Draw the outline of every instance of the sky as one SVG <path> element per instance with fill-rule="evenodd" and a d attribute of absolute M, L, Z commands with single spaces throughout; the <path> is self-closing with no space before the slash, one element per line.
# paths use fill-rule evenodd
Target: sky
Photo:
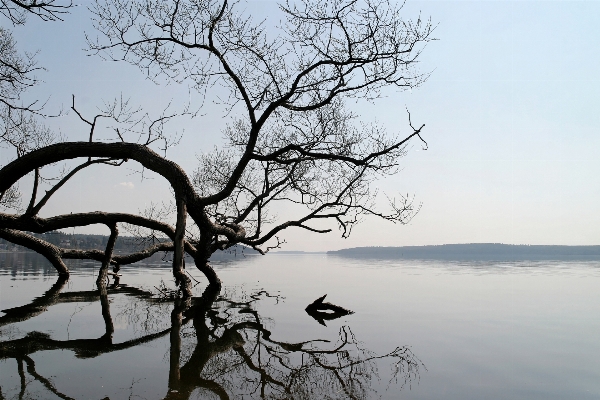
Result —
<path fill-rule="evenodd" d="M 436 26 L 434 36 L 439 40 L 429 43 L 422 53 L 420 70 L 432 74 L 422 86 L 410 91 L 390 91 L 374 104 L 360 104 L 360 120 L 381 122 L 390 131 L 409 132 L 406 108 L 410 111 L 414 125 L 426 124 L 422 134 L 429 146 L 425 152 L 416 142 L 401 161 L 402 171 L 377 183 L 381 193 L 413 195 L 422 208 L 408 225 L 396 225 L 370 218 L 356 227 L 349 239 L 341 239 L 338 232 L 322 235 L 296 230 L 286 232 L 284 250 L 324 251 L 357 246 L 391 246 L 460 243 L 554 244 L 571 245 L 600 244 L 600 180 L 595 177 L 600 170 L 600 111 L 600 31 L 598 27 L 599 1 L 407 1 L 404 7 L 405 18 L 430 17 Z M 46 69 L 37 74 L 44 82 L 29 92 L 31 97 L 48 99 L 46 111 L 70 108 L 72 94 L 82 112 L 92 116 L 103 102 L 123 96 L 152 113 L 159 113 L 170 101 L 174 110 L 189 99 L 196 103 L 199 98 L 182 85 L 159 86 L 147 80 L 139 70 L 129 64 L 107 61 L 85 52 L 85 34 L 94 35 L 85 2 L 75 1 L 78 6 L 63 22 L 43 23 L 31 18 L 25 26 L 12 29 L 20 49 L 37 53 L 38 64 Z M 96 210 L 133 212 L 171 197 L 168 187 L 160 178 L 148 175 L 142 180 L 138 168 L 96 169 L 76 177 L 49 205 L 45 215 Z M 194 169 L 197 153 L 211 151 L 220 141 L 225 119 L 221 108 L 208 102 L 195 120 L 183 118 L 173 124 L 172 130 L 182 133 L 179 145 L 169 150 L 168 156 L 190 172 Z M 71 112 L 47 122 L 69 140 L 87 140 L 86 128 Z M 247 9 L 267 15 L 275 3 L 252 1 Z M 78 232 L 97 233 L 105 231 L 100 227 L 89 227 Z M 9 156 L 2 150 L 0 158 Z"/>

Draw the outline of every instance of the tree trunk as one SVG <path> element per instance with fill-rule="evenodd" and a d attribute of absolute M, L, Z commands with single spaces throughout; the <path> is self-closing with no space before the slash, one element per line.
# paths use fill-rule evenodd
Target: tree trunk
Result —
<path fill-rule="evenodd" d="M 190 298 L 192 295 L 191 279 L 186 274 L 184 267 L 184 258 L 185 254 L 184 245 L 186 221 L 187 214 L 186 209 L 186 205 L 183 199 L 177 197 L 177 220 L 174 240 L 173 273 L 176 283 L 180 289 L 184 299 Z"/>
<path fill-rule="evenodd" d="M 209 265 L 208 260 L 203 259 L 195 260 L 195 262 L 198 269 L 205 275 L 209 282 L 209 286 L 213 288 L 217 291 L 221 289 L 222 283 L 213 268 Z"/>
<path fill-rule="evenodd" d="M 106 285 L 108 278 L 108 271 L 112 257 L 113 252 L 116 241 L 118 235 L 118 231 L 116 223 L 108 227 L 111 229 L 111 233 L 108 239 L 102 263 L 99 272 L 96 283 L 102 294 L 102 290 L 106 291 Z"/>

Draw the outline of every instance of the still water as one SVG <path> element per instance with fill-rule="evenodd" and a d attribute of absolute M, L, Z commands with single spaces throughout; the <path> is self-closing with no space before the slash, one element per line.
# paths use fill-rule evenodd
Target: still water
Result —
<path fill-rule="evenodd" d="M 357 260 L 322 254 L 250 256 L 239 261 L 215 266 L 225 286 L 219 294 L 204 292 L 206 281 L 191 267 L 189 271 L 198 281 L 192 303 L 182 304 L 167 295 L 174 284 L 167 263 L 159 261 L 122 268 L 119 287 L 113 285 L 106 296 L 100 296 L 95 285 L 97 263 L 70 263 L 72 274 L 68 281 L 58 280 L 54 270 L 34 254 L 5 253 L 0 255 L 0 330 L 0 398 L 81 399 L 255 399 L 383 398 L 388 399 L 600 399 L 600 262 L 512 262 L 508 263 L 395 260 Z M 304 312 L 305 306 L 325 294 L 330 302 L 355 312 L 334 320 L 325 315 L 319 321 Z"/>

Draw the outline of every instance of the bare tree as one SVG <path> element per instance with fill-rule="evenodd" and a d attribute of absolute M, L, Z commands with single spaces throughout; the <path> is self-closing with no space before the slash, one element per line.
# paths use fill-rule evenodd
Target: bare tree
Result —
<path fill-rule="evenodd" d="M 50 144 L 54 138 L 52 133 L 36 120 L 42 113 L 43 105 L 36 100 L 28 102 L 23 102 L 23 95 L 29 88 L 37 84 L 38 80 L 35 74 L 40 68 L 36 66 L 34 55 L 26 53 L 22 54 L 18 52 L 16 43 L 10 31 L 4 27 L 0 27 L 0 143 L 7 145 L 15 149 L 17 157 L 29 151 Z"/>
<path fill-rule="evenodd" d="M 5 27 L 0 27 L 0 146 L 7 146 L 14 149 L 16 158 L 32 150 L 46 146 L 56 141 L 56 135 L 40 122 L 40 118 L 47 117 L 43 112 L 44 102 L 39 100 L 25 101 L 24 96 L 28 89 L 39 83 L 36 73 L 43 69 L 38 67 L 35 58 L 35 54 L 24 52 L 20 53 L 10 30 Z M 25 1 L 13 0 L 0 0 L 0 12 L 12 25 L 24 25 L 28 15 L 34 15 L 46 21 L 57 20 L 72 7 L 72 3 L 64 3 L 54 0 L 45 1 L 29 0 Z M 12 187 L 0 195 L 0 206 L 19 210 L 19 202 L 20 194 L 17 187 Z"/>
<path fill-rule="evenodd" d="M 37 100 L 27 103 L 23 103 L 22 95 L 29 88 L 37 84 L 38 80 L 34 73 L 42 68 L 36 66 L 35 54 L 26 53 L 20 54 L 10 31 L 4 27 L 0 27 L 0 110 L 3 124 L 0 128 L 4 135 L 1 140 L 11 142 L 6 136 L 6 131 L 23 129 L 23 125 L 36 125 L 31 119 L 30 113 L 39 114 L 43 107 Z M 36 0 L 0 0 L 0 13 L 13 25 L 24 25 L 28 15 L 34 15 L 45 21 L 62 20 L 62 16 L 67 13 L 74 4 L 55 0 L 40 1 Z M 42 133 L 34 136 L 46 136 Z"/>
<path fill-rule="evenodd" d="M 388 211 L 377 208 L 376 194 L 371 185 L 374 180 L 397 172 L 398 159 L 404 155 L 410 140 L 417 139 L 427 146 L 421 135 L 422 126 L 414 127 L 408 114 L 409 133 L 390 134 L 380 126 L 359 123 L 358 116 L 345 105 L 349 99 L 377 100 L 385 87 L 415 88 L 427 78 L 415 68 L 424 45 L 431 40 L 432 28 L 430 21 L 401 19 L 401 7 L 384 0 L 307 0 L 279 5 L 282 20 L 276 28 L 255 21 L 239 3 L 226 0 L 196 1 L 109 0 L 92 6 L 98 38 L 88 37 L 90 51 L 105 58 L 133 63 L 154 81 L 184 83 L 209 97 L 214 90 L 231 121 L 224 127 L 225 144 L 220 150 L 200 155 L 198 168 L 190 175 L 171 160 L 151 149 L 159 142 L 169 146 L 163 125 L 174 115 L 136 119 L 116 106 L 90 119 L 80 114 L 73 101 L 73 109 L 89 129 L 89 141 L 56 143 L 29 151 L 0 169 L 0 195 L 7 196 L 21 178 L 33 173 L 34 185 L 28 208 L 21 214 L 0 214 L 0 237 L 35 250 L 46 256 L 61 274 L 69 274 L 63 258 L 89 258 L 103 262 L 98 282 L 103 282 L 109 266 L 138 261 L 157 251 L 173 251 L 173 274 L 184 296 L 191 295 L 190 280 L 184 270 L 184 254 L 188 253 L 213 286 L 220 287 L 220 281 L 208 261 L 212 253 L 242 244 L 263 253 L 282 244 L 279 234 L 290 226 L 318 233 L 330 232 L 327 220 L 336 224 L 345 238 L 365 214 L 397 223 L 406 224 L 418 209 L 409 197 L 391 198 Z M 38 213 L 52 195 L 76 173 L 98 162 L 118 167 L 131 160 L 167 179 L 174 193 L 173 220 L 163 219 L 153 212 L 143 215 L 96 212 L 41 218 Z M 59 248 L 28 234 L 93 224 L 105 224 L 112 233 L 106 251 L 78 251 Z M 152 235 L 158 232 L 167 239 L 151 243 L 141 251 L 127 256 L 113 256 L 111 243 L 117 238 L 119 223 L 134 231 Z M 41 200 L 37 198 L 39 170 L 52 164 L 82 158 L 86 160 L 54 181 Z M 121 126 L 114 128 L 114 141 L 109 143 L 94 140 L 97 119 L 108 117 Z M 284 204 L 305 212 L 297 217 L 283 222 L 274 217 L 273 208 Z"/>
<path fill-rule="evenodd" d="M 0 13 L 10 20 L 15 25 L 21 25 L 25 23 L 28 15 L 34 15 L 45 21 L 51 21 L 62 20 L 63 15 L 69 12 L 67 10 L 73 6 L 72 1 L 64 2 L 57 0 L 45 0 L 40 1 L 36 0 L 0 0 Z"/>

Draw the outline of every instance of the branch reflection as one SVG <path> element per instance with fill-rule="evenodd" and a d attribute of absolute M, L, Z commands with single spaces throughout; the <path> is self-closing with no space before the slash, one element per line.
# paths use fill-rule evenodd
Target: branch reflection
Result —
<path fill-rule="evenodd" d="M 66 283 L 62 278 L 47 292 L 27 305 L 9 310 L 0 319 L 0 325 L 15 323 L 34 317 L 56 304 L 75 301 L 100 301 L 105 333 L 96 339 L 54 340 L 47 333 L 31 332 L 22 338 L 0 342 L 0 359 L 16 359 L 21 383 L 20 399 L 25 395 L 27 383 L 26 372 L 58 398 L 69 399 L 69 388 L 57 389 L 51 381 L 38 373 L 31 355 L 35 352 L 60 349 L 71 350 L 80 358 L 92 358 L 110 352 L 126 350 L 165 336 L 169 337 L 169 376 L 165 399 L 186 399 L 207 396 L 223 399 L 236 398 L 291 398 L 368 399 L 377 394 L 372 384 L 380 379 L 379 368 L 386 363 L 391 369 L 391 383 L 397 383 L 401 387 L 418 379 L 423 363 L 406 347 L 399 347 L 384 355 L 377 355 L 362 346 L 347 325 L 340 328 L 337 341 L 321 339 L 298 342 L 277 341 L 268 324 L 257 311 L 255 301 L 270 295 L 264 291 L 249 297 L 244 301 L 233 301 L 233 294 L 224 294 L 210 285 L 199 298 L 171 300 L 170 327 L 150 333 L 146 331 L 138 337 L 121 343 L 113 343 L 114 326 L 111 314 L 109 297 L 118 292 L 131 297 L 129 313 L 140 309 L 140 305 L 168 301 L 143 290 L 115 285 L 96 291 L 60 293 Z"/>

